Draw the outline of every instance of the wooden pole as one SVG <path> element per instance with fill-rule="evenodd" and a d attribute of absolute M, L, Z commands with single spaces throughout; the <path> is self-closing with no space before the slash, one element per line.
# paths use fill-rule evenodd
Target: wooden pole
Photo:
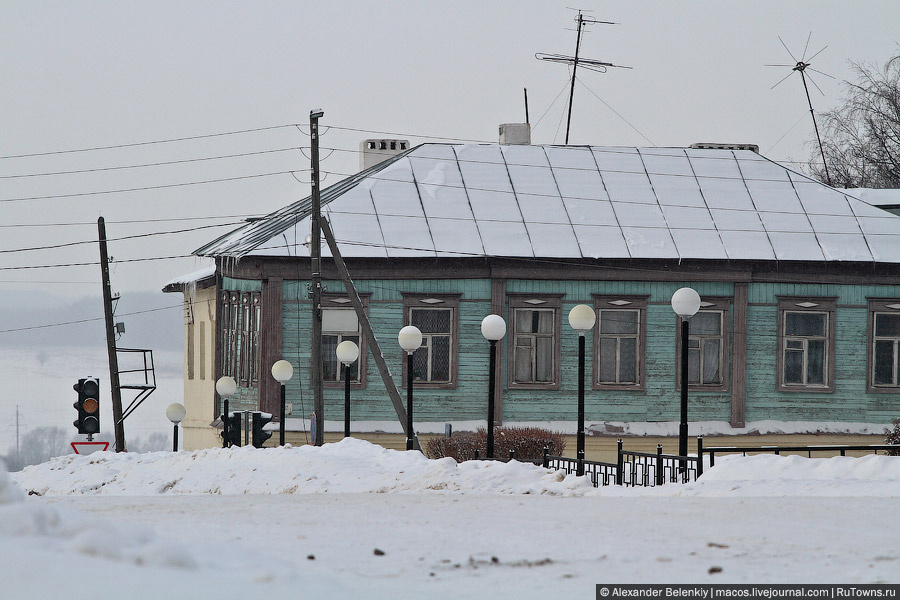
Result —
<path fill-rule="evenodd" d="M 312 328 L 310 377 L 311 377 L 316 423 L 319 430 L 315 438 L 315 444 L 320 447 L 324 442 L 324 426 L 325 422 L 321 351 L 322 339 L 321 286 L 321 243 L 320 230 L 321 208 L 319 177 L 319 143 L 318 120 L 323 114 L 321 110 L 315 110 L 310 112 L 311 160 L 312 173 L 311 182 L 312 191 L 311 236 L 310 248 L 311 262 L 311 270 Z"/>
<path fill-rule="evenodd" d="M 101 274 L 108 356 L 115 438 L 115 452 L 126 452 L 126 446 L 120 384 L 116 348 L 115 334 L 113 318 L 112 297 L 109 270 L 109 264 L 105 224 L 103 217 L 98 217 L 98 224 Z"/>
<path fill-rule="evenodd" d="M 357 314 L 362 331 L 385 386 L 405 434 L 413 439 L 414 448 L 421 451 L 421 447 L 418 439 L 414 432 L 408 431 L 407 418 L 407 413 L 402 399 L 385 360 L 368 318 L 345 263 L 341 255 L 327 219 L 320 219 L 321 230 L 329 247 L 337 269 L 344 284 L 350 300 Z"/>

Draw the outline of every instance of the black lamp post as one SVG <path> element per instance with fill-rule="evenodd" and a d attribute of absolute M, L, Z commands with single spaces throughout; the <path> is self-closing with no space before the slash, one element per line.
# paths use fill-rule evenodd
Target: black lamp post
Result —
<path fill-rule="evenodd" d="M 506 335 L 506 323 L 500 315 L 492 314 L 484 318 L 481 325 L 482 334 L 490 343 L 489 374 L 488 408 L 487 427 L 487 458 L 494 458 L 494 428 L 495 394 L 496 354 L 496 343 Z"/>
<path fill-rule="evenodd" d="M 178 424 L 185 419 L 186 412 L 185 407 L 179 403 L 171 403 L 166 410 L 166 416 L 174 425 L 173 452 L 178 452 Z"/>
<path fill-rule="evenodd" d="M 344 405 L 344 437 L 350 437 L 350 393 L 351 387 L 350 366 L 359 358 L 359 348 L 354 341 L 346 340 L 336 346 L 336 354 L 338 361 L 344 365 L 345 392 Z"/>
<path fill-rule="evenodd" d="M 284 447 L 285 443 L 286 398 L 285 383 L 291 379 L 293 374 L 293 368 L 290 362 L 282 359 L 273 364 L 271 371 L 273 376 L 280 384 L 280 404 L 279 445 Z"/>
<path fill-rule="evenodd" d="M 679 456 L 687 456 L 688 418 L 689 356 L 689 319 L 697 313 L 700 307 L 701 301 L 699 294 L 691 288 L 685 287 L 678 290 L 673 294 L 671 302 L 673 310 L 681 319 L 682 326 L 681 335 L 681 404 L 679 434 Z"/>
<path fill-rule="evenodd" d="M 584 405 L 585 387 L 584 383 L 585 361 L 585 333 L 593 328 L 596 321 L 596 315 L 592 306 L 581 304 L 572 308 L 569 313 L 569 322 L 571 327 L 578 332 L 579 340 L 578 390 L 577 466 L 575 475 L 584 476 L 584 462 L 585 458 Z"/>
<path fill-rule="evenodd" d="M 413 429 L 413 384 L 414 380 L 413 365 L 413 353 L 421 346 L 422 340 L 422 333 L 417 327 L 410 325 L 402 328 L 398 335 L 398 340 L 401 347 L 407 354 L 407 432 L 406 450 L 412 450 L 414 446 L 413 441 L 414 434 Z"/>

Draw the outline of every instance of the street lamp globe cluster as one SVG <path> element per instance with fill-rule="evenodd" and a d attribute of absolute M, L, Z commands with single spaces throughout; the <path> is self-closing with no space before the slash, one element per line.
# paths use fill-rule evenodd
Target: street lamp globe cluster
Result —
<path fill-rule="evenodd" d="M 281 446 L 285 446 L 286 399 L 285 384 L 293 377 L 293 368 L 290 362 L 282 359 L 274 363 L 271 369 L 272 376 L 280 385 L 280 407 L 279 442 Z"/>
<path fill-rule="evenodd" d="M 682 326 L 681 333 L 681 404 L 679 434 L 679 456 L 687 456 L 688 414 L 689 358 L 689 320 L 699 311 L 701 304 L 701 298 L 693 288 L 685 287 L 677 290 L 672 296 L 671 303 L 673 310 L 681 319 Z"/>
<path fill-rule="evenodd" d="M 421 345 L 423 337 L 421 331 L 415 326 L 410 325 L 404 327 L 399 331 L 398 340 L 401 347 L 407 354 L 407 429 L 406 450 L 412 450 L 414 446 L 413 441 L 414 436 L 413 429 L 413 383 L 414 379 L 413 368 L 413 354 Z"/>
<path fill-rule="evenodd" d="M 577 427 L 577 461 L 576 474 L 580 476 L 584 475 L 585 445 L 585 433 L 584 429 L 585 417 L 584 411 L 585 395 L 584 375 L 585 371 L 585 334 L 594 327 L 596 320 L 596 315 L 593 307 L 583 304 L 573 306 L 568 315 L 569 325 L 578 333 L 579 341 L 578 386 Z"/>
<path fill-rule="evenodd" d="M 345 340 L 338 344 L 335 350 L 338 361 L 344 365 L 345 392 L 344 405 L 344 437 L 350 437 L 350 390 L 351 386 L 350 367 L 358 358 L 360 352 L 357 344 L 350 340 Z"/>
<path fill-rule="evenodd" d="M 481 327 L 482 335 L 490 342 L 489 375 L 488 408 L 487 427 L 487 446 L 486 450 L 487 458 L 494 458 L 494 433 L 495 391 L 496 357 L 496 344 L 506 335 L 506 322 L 500 315 L 492 314 L 487 316 L 482 320 Z"/>

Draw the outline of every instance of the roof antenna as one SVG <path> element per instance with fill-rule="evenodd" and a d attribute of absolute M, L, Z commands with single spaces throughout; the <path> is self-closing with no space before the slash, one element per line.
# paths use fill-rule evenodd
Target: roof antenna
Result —
<path fill-rule="evenodd" d="M 611 67 L 631 69 L 632 68 L 592 59 L 579 58 L 580 45 L 583 30 L 586 25 L 597 24 L 619 24 L 613 22 L 601 21 L 588 17 L 584 17 L 580 9 L 575 21 L 578 21 L 575 56 L 571 57 L 564 55 L 557 54 L 535 53 L 536 59 L 572 65 L 572 72 L 568 111 L 565 145 L 568 145 L 572 111 L 572 106 L 576 77 L 576 71 L 579 64 L 588 69 L 604 73 Z"/>
<path fill-rule="evenodd" d="M 832 185 L 830 174 L 826 160 L 823 147 L 812 104 L 807 84 L 807 77 L 806 72 L 807 68 L 812 71 L 833 79 L 834 77 L 821 71 L 811 68 L 811 60 L 817 56 L 828 47 L 827 45 L 811 56 L 807 60 L 806 55 L 811 37 L 811 32 L 810 32 L 800 60 L 798 60 L 788 48 L 779 35 L 778 39 L 796 64 L 773 64 L 764 66 L 777 67 L 791 67 L 792 71 L 781 80 L 769 89 L 773 89 L 790 77 L 795 70 L 800 73 L 806 95 L 808 101 L 809 109 L 813 122 L 828 185 Z M 823 96 L 826 95 L 809 75 L 809 79 Z"/>

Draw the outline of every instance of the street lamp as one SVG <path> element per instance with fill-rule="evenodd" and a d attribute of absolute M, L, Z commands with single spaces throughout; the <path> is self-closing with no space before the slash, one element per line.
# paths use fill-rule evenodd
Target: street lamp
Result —
<path fill-rule="evenodd" d="M 578 418 L 577 441 L 577 464 L 576 475 L 584 476 L 585 442 L 584 423 L 585 419 L 584 412 L 584 401 L 585 389 L 584 382 L 585 360 L 585 333 L 593 328 L 596 321 L 596 315 L 592 306 L 581 304 L 573 307 L 570 311 L 568 317 L 570 326 L 578 332 L 579 340 L 578 389 Z"/>
<path fill-rule="evenodd" d="M 273 378 L 280 383 L 280 420 L 279 445 L 284 447 L 285 443 L 286 398 L 285 384 L 293 377 L 293 367 L 289 361 L 282 359 L 273 364 L 271 371 Z"/>
<path fill-rule="evenodd" d="M 178 452 L 178 424 L 184 420 L 186 413 L 185 407 L 179 403 L 171 403 L 166 410 L 166 416 L 174 425 L 174 431 L 173 452 Z"/>
<path fill-rule="evenodd" d="M 344 437 L 350 437 L 350 390 L 351 386 L 350 367 L 359 357 L 359 347 L 353 341 L 345 340 L 338 344 L 336 348 L 336 357 L 344 366 L 345 391 L 344 406 Z"/>
<path fill-rule="evenodd" d="M 688 370 L 689 356 L 688 352 L 689 332 L 689 319 L 697 313 L 700 307 L 701 301 L 699 294 L 692 288 L 685 287 L 679 289 L 672 295 L 671 303 L 674 311 L 682 320 L 681 343 L 681 408 L 679 432 L 679 456 L 687 456 L 688 414 L 688 395 L 689 377 Z"/>
<path fill-rule="evenodd" d="M 216 391 L 223 401 L 222 407 L 223 435 L 223 448 L 228 448 L 228 436 L 229 398 L 233 396 L 237 390 L 236 382 L 232 376 L 222 376 L 217 381 L 215 387 Z M 238 444 L 241 442 L 238 438 Z"/>
<path fill-rule="evenodd" d="M 490 343 L 489 376 L 488 410 L 487 425 L 487 458 L 494 458 L 494 427 L 495 393 L 496 349 L 497 342 L 505 336 L 506 330 L 506 323 L 502 317 L 494 313 L 485 317 L 481 324 L 481 333 Z"/>
<path fill-rule="evenodd" d="M 406 450 L 413 450 L 413 353 L 421 346 L 422 340 L 422 333 L 417 327 L 409 325 L 402 328 L 398 335 L 398 340 L 402 349 L 407 352 L 407 437 Z"/>

